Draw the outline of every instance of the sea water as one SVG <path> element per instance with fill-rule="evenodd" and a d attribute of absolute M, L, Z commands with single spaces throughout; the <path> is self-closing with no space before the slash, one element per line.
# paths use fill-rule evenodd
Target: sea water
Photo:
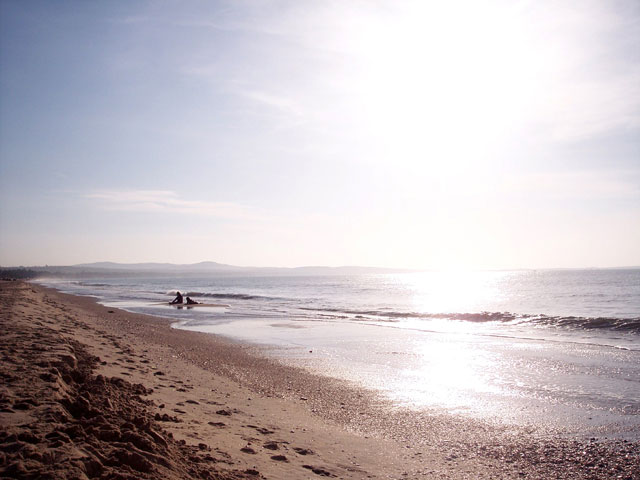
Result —
<path fill-rule="evenodd" d="M 576 435 L 640 438 L 640 269 L 612 270 L 564 270 L 476 272 L 434 272 L 345 276 L 139 276 L 43 281 L 49 285 L 70 293 L 95 296 L 103 304 L 136 312 L 173 318 L 175 328 L 207 332 L 262 345 L 266 354 L 320 374 L 340 378 L 377 391 L 400 407 L 432 410 L 497 422 L 564 431 Z M 199 301 L 227 306 L 179 308 L 167 306 L 177 290 Z"/>

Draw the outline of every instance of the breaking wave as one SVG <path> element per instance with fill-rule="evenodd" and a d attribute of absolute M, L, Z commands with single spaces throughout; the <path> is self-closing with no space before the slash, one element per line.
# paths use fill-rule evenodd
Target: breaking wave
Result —
<path fill-rule="evenodd" d="M 480 323 L 491 322 L 515 325 L 524 325 L 585 330 L 607 330 L 640 334 L 640 317 L 625 318 L 607 317 L 559 316 L 541 314 L 520 314 L 509 312 L 443 313 L 432 313 L 404 311 L 396 311 L 384 309 L 356 309 L 329 307 L 311 304 L 307 301 L 299 299 L 250 294 L 244 293 L 190 291 L 182 294 L 195 298 L 267 302 L 274 301 L 283 302 L 288 305 L 292 312 L 303 310 L 319 316 L 330 314 L 358 321 L 367 320 L 394 322 L 404 319 L 423 319 L 427 320 L 438 319 Z M 175 295 L 175 291 L 165 292 L 171 295 Z"/>
<path fill-rule="evenodd" d="M 184 296 L 226 299 L 251 300 L 280 300 L 283 298 L 248 294 L 238 293 L 211 293 L 192 291 L 194 292 L 187 292 Z"/>
<path fill-rule="evenodd" d="M 371 310 L 345 310 L 328 308 L 319 310 L 324 312 L 343 313 L 354 315 L 356 319 L 387 320 L 391 321 L 403 318 L 428 319 L 439 319 L 465 321 L 477 323 L 492 322 L 498 322 L 514 324 L 526 324 L 538 326 L 556 327 L 589 330 L 597 330 L 606 329 L 621 332 L 628 332 L 640 334 L 640 317 L 629 318 L 601 317 L 594 318 L 590 317 L 568 316 L 533 315 L 519 314 L 508 312 L 453 313 L 430 313 L 402 312 Z M 320 309 L 302 307 L 303 310 L 318 310 Z"/>

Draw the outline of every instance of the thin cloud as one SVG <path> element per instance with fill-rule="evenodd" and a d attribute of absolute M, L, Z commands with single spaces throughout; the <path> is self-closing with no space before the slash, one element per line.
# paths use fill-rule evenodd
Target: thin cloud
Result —
<path fill-rule="evenodd" d="M 299 107 L 293 99 L 284 96 L 274 95 L 269 93 L 256 91 L 243 92 L 245 96 L 259 103 L 283 112 L 289 115 L 293 115 L 297 116 L 302 113 Z"/>
<path fill-rule="evenodd" d="M 603 80 L 578 83 L 559 90 L 554 103 L 553 118 L 557 118 L 553 136 L 561 140 L 577 140 L 617 130 L 624 131 L 630 131 L 640 128 L 640 68 L 636 67 L 635 71 L 628 73 L 610 77 Z"/>
<path fill-rule="evenodd" d="M 540 173 L 506 177 L 501 188 L 506 193 L 517 193 L 541 197 L 587 199 L 597 199 L 601 200 L 610 199 L 637 199 L 640 194 L 640 189 L 634 181 L 635 176 L 634 172 L 571 172 L 569 173 Z"/>
<path fill-rule="evenodd" d="M 250 207 L 230 202 L 214 202 L 185 199 L 175 192 L 166 190 L 105 190 L 86 194 L 85 198 L 98 201 L 103 208 L 112 211 L 146 213 L 173 213 L 230 219 L 249 220 L 256 220 L 266 218 L 257 209 Z"/>

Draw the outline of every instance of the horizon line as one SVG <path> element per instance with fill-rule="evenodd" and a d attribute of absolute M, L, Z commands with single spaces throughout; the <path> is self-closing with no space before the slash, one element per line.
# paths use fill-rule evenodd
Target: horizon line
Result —
<path fill-rule="evenodd" d="M 0 266 L 4 270 L 10 269 L 75 268 L 90 267 L 108 269 L 108 267 L 100 267 L 99 264 L 109 264 L 133 268 L 140 265 L 159 266 L 163 265 L 186 268 L 209 263 L 215 264 L 224 267 L 240 268 L 246 270 L 280 269 L 285 270 L 308 269 L 314 268 L 321 269 L 339 269 L 352 268 L 405 271 L 409 273 L 459 271 L 525 271 L 548 270 L 602 270 L 625 269 L 640 269 L 640 265 L 591 266 L 555 267 L 510 267 L 462 268 L 410 267 L 396 267 L 359 265 L 355 264 L 334 266 L 326 265 L 273 266 L 237 265 L 218 262 L 210 260 L 205 260 L 197 262 L 182 264 L 178 263 L 153 261 L 149 262 L 124 262 L 108 261 L 86 262 L 71 264 L 57 264 Z"/>

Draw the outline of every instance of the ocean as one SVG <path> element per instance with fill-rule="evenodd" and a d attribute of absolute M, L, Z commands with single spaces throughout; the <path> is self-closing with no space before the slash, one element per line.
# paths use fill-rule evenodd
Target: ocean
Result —
<path fill-rule="evenodd" d="M 474 418 L 488 422 L 528 427 L 540 433 L 551 432 L 578 436 L 640 439 L 640 269 L 594 269 L 586 270 L 542 270 L 459 272 L 435 272 L 341 276 L 250 276 L 230 275 L 208 276 L 137 276 L 76 279 L 44 279 L 39 282 L 71 294 L 95 296 L 100 303 L 134 312 L 170 318 L 175 328 L 211 333 L 262 346 L 264 354 L 322 375 L 339 378 L 376 391 L 399 408 L 419 409 Z M 167 305 L 177 290 L 203 303 L 227 306 L 178 308 Z"/>

